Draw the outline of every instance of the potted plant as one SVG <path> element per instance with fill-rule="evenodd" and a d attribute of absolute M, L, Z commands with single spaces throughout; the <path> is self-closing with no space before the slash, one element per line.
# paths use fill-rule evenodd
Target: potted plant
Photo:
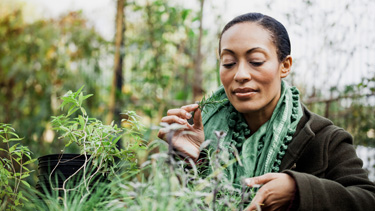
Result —
<path fill-rule="evenodd" d="M 127 112 L 127 121 L 133 124 L 134 127 L 129 130 L 125 130 L 113 123 L 109 125 L 105 125 L 98 119 L 89 117 L 82 103 L 93 94 L 83 95 L 81 87 L 77 92 L 68 91 L 62 98 L 61 109 L 68 108 L 66 113 L 59 116 L 52 117 L 52 121 L 53 129 L 62 134 L 58 139 L 67 140 L 66 148 L 72 144 L 78 145 L 81 154 L 64 154 L 63 151 L 59 154 L 48 155 L 38 158 L 39 163 L 38 170 L 39 171 L 37 189 L 45 193 L 58 190 L 64 201 L 65 206 L 68 192 L 80 189 L 85 191 L 82 195 L 82 201 L 86 199 L 93 190 L 93 186 L 99 182 L 105 181 L 106 177 L 116 173 L 117 161 L 132 163 L 126 167 L 129 172 L 136 169 L 134 157 L 135 156 L 131 146 L 142 144 L 139 133 L 135 132 L 140 129 L 140 125 L 134 112 Z M 133 137 L 135 141 L 124 149 L 119 149 L 116 144 L 125 134 L 135 134 Z"/>

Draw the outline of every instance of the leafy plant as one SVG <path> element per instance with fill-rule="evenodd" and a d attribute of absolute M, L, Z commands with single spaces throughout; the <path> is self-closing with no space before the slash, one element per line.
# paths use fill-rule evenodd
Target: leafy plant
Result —
<path fill-rule="evenodd" d="M 67 147 L 73 143 L 77 144 L 80 148 L 82 154 L 90 154 L 92 158 L 100 158 L 100 164 L 98 159 L 94 165 L 109 167 L 107 165 L 114 162 L 114 157 L 121 157 L 123 151 L 122 151 L 116 147 L 117 142 L 120 141 L 123 130 L 113 123 L 110 125 L 105 125 L 99 120 L 94 118 L 90 118 L 82 104 L 86 99 L 92 96 L 92 94 L 87 95 L 83 95 L 82 91 L 83 87 L 82 87 L 76 92 L 69 91 L 61 98 L 63 101 L 60 107 L 64 109 L 65 105 L 69 107 L 67 113 L 56 117 L 53 117 L 52 124 L 55 130 L 63 133 L 58 139 L 67 139 L 68 142 L 65 146 Z M 74 113 L 79 112 L 77 117 L 71 118 Z"/>
<path fill-rule="evenodd" d="M 100 120 L 89 117 L 83 105 L 84 101 L 89 98 L 93 94 L 83 95 L 82 87 L 76 92 L 69 91 L 61 98 L 63 101 L 61 105 L 61 109 L 68 108 L 66 113 L 59 116 L 54 116 L 52 121 L 53 129 L 63 134 L 58 138 L 67 140 L 66 148 L 74 143 L 79 146 L 81 154 L 85 156 L 85 160 L 84 165 L 80 168 L 71 176 L 65 180 L 62 188 L 55 188 L 55 190 L 59 190 L 64 192 L 64 204 L 66 208 L 68 204 L 68 197 L 67 192 L 77 190 L 80 186 L 84 186 L 86 190 L 83 199 L 93 191 L 90 188 L 90 184 L 95 176 L 100 174 L 104 174 L 110 177 L 115 175 L 118 169 L 116 166 L 119 161 L 127 164 L 123 166 L 122 171 L 130 172 L 137 171 L 136 159 L 134 148 L 136 142 L 136 147 L 144 147 L 139 132 L 141 129 L 141 124 L 139 124 L 138 117 L 134 112 L 127 112 L 128 118 L 131 125 L 130 130 L 125 130 L 119 127 L 112 122 L 110 125 L 104 125 Z M 82 170 L 83 181 L 75 187 L 71 189 L 66 188 L 66 182 Z M 137 138 L 135 142 L 129 142 L 125 149 L 121 149 L 116 145 L 125 134 Z"/>
<path fill-rule="evenodd" d="M 15 210 L 19 207 L 24 205 L 23 201 L 27 201 L 20 189 L 21 184 L 29 188 L 31 187 L 25 179 L 30 176 L 31 171 L 26 166 L 31 163 L 35 162 L 35 159 L 32 159 L 30 150 L 25 146 L 23 146 L 16 142 L 23 140 L 15 132 L 15 130 L 8 124 L 0 123 L 0 137 L 2 141 L 6 146 L 5 148 L 0 148 L 0 154 L 2 151 L 5 155 L 0 157 L 0 210 Z"/>
<path fill-rule="evenodd" d="M 0 110 L 0 122 L 11 124 L 21 137 L 28 137 L 23 141 L 23 145 L 27 145 L 34 153 L 35 157 L 50 153 L 53 149 L 63 147 L 57 142 L 51 142 L 52 138 L 44 135 L 49 131 L 49 123 L 51 115 L 58 115 L 58 97 L 62 95 L 68 90 L 76 90 L 80 88 L 79 84 L 85 84 L 85 89 L 91 93 L 101 93 L 106 96 L 105 88 L 107 84 L 102 82 L 108 80 L 103 80 L 102 70 L 109 67 L 103 66 L 101 61 L 106 57 L 112 55 L 109 51 L 110 43 L 102 38 L 88 23 L 82 12 L 71 12 L 63 14 L 57 18 L 40 19 L 33 21 L 25 16 L 25 11 L 28 11 L 28 6 L 17 1 L 8 2 L 0 1 L 0 41 L 1 45 L 0 50 L 0 56 Z M 101 111 L 99 105 L 104 102 L 100 94 L 97 94 L 89 99 L 87 110 L 99 117 L 105 113 Z"/>

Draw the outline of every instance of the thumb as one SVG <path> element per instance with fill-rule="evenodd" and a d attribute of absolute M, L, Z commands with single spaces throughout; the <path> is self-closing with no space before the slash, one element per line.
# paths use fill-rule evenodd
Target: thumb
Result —
<path fill-rule="evenodd" d="M 245 184 L 250 187 L 252 187 L 265 184 L 274 179 L 276 179 L 277 175 L 276 173 L 268 173 L 266 174 L 261 176 L 250 178 L 245 179 Z"/>
<path fill-rule="evenodd" d="M 202 118 L 202 113 L 201 109 L 197 108 L 195 111 L 194 118 L 194 128 L 198 129 L 203 127 Z"/>

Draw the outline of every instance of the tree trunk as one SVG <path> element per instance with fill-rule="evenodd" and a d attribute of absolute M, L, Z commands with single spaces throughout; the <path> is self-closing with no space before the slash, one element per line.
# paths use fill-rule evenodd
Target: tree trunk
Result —
<path fill-rule="evenodd" d="M 107 117 L 106 123 L 109 124 L 113 121 L 121 120 L 119 118 L 121 110 L 120 109 L 119 94 L 121 91 L 123 84 L 123 71 L 122 71 L 124 52 L 123 53 L 124 43 L 124 35 L 125 29 L 124 12 L 126 0 L 118 0 L 117 2 L 116 25 L 115 44 L 114 67 L 114 73 L 113 78 L 110 95 L 109 110 Z"/>
<path fill-rule="evenodd" d="M 193 87 L 193 97 L 194 101 L 197 101 L 201 99 L 203 95 L 203 92 L 202 81 L 203 83 L 202 64 L 201 45 L 203 33 L 203 14 L 204 0 L 200 0 L 200 12 L 199 17 L 200 21 L 199 32 L 197 51 L 195 59 L 195 65 Z"/>

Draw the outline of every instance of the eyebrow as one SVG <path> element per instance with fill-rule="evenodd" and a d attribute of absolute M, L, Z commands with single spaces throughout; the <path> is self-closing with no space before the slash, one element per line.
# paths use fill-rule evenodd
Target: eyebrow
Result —
<path fill-rule="evenodd" d="M 254 51 L 258 51 L 259 50 L 265 52 L 266 52 L 266 50 L 260 47 L 254 47 L 256 48 L 252 48 L 246 51 L 246 54 L 250 54 Z M 220 57 L 221 58 L 224 52 L 229 52 L 229 53 L 234 55 L 237 54 L 233 51 L 229 49 L 223 49 L 221 54 Z"/>

